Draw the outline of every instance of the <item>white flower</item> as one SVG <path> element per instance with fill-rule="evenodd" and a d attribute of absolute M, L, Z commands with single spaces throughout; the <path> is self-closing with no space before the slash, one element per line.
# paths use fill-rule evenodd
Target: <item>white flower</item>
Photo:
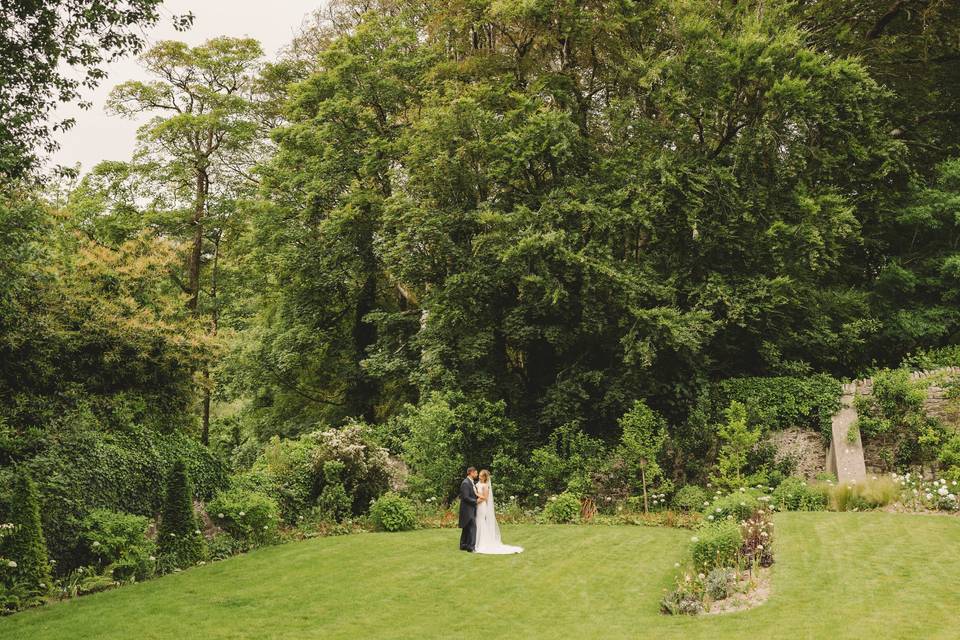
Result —
<path fill-rule="evenodd" d="M 716 508 L 715 512 L 719 513 L 723 510 L 720 508 Z"/>
<path fill-rule="evenodd" d="M 95 548 L 100 546 L 100 542 L 98 541 L 94 541 L 92 544 L 93 548 L 94 546 Z"/>
<path fill-rule="evenodd" d="M 740 506 L 746 506 L 745 502 L 741 501 L 740 504 Z"/>
<path fill-rule="evenodd" d="M 221 512 L 222 513 L 218 513 L 217 516 L 218 518 L 222 519 L 224 518 L 224 514 Z"/>
<path fill-rule="evenodd" d="M 690 540 L 695 543 L 698 542 L 699 538 L 696 536 L 692 536 Z"/>
<path fill-rule="evenodd" d="M 714 516 L 712 514 L 708 516 L 708 520 L 712 521 L 714 520 Z"/>
<path fill-rule="evenodd" d="M 268 530 L 268 526 L 266 525 L 264 525 L 263 528 L 263 530 Z"/>
<path fill-rule="evenodd" d="M 168 534 L 170 535 L 168 536 L 172 537 L 176 537 L 176 534 L 172 532 Z"/>
<path fill-rule="evenodd" d="M 674 565 L 675 568 L 679 568 L 680 567 L 680 563 L 678 562 L 677 561 Z"/>
<path fill-rule="evenodd" d="M 196 529 L 195 532 L 196 535 L 200 535 L 201 533 L 202 532 L 198 529 Z"/>
<path fill-rule="evenodd" d="M 240 511 L 239 513 L 239 517 L 240 515 L 241 517 L 245 516 L 245 512 L 244 511 Z"/>
<path fill-rule="evenodd" d="M 931 500 L 933 498 L 932 494 L 928 493 L 925 496 L 927 500 Z"/>
<path fill-rule="evenodd" d="M 201 560 L 202 561 L 198 561 L 198 566 L 203 566 L 207 563 L 206 562 Z"/>
<path fill-rule="evenodd" d="M 41 588 L 46 588 L 47 585 L 45 583 L 41 582 L 39 584 L 40 589 Z"/>
<path fill-rule="evenodd" d="M 945 486 L 941 486 L 937 491 L 937 492 L 940 496 L 944 496 L 948 494 L 950 492 L 949 491 Z"/>
<path fill-rule="evenodd" d="M 698 577 L 701 580 L 705 579 L 705 574 L 699 572 Z"/>
<path fill-rule="evenodd" d="M 15 568 L 18 566 L 16 562 L 12 560 L 11 560 L 6 564 L 11 568 Z"/>
<path fill-rule="evenodd" d="M 763 545 L 758 545 L 757 548 L 762 551 L 764 549 Z"/>
<path fill-rule="evenodd" d="M 156 560 L 155 556 L 151 555 L 150 557 L 149 555 L 149 559 L 150 561 L 154 561 Z"/>
<path fill-rule="evenodd" d="M 703 506 L 709 506 L 709 501 L 704 501 Z"/>

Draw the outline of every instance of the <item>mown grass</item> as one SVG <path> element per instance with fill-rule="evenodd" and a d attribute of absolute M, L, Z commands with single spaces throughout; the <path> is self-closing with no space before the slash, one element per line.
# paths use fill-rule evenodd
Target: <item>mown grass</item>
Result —
<path fill-rule="evenodd" d="M 519 556 L 488 557 L 457 552 L 457 530 L 431 530 L 399 534 L 368 534 L 314 540 L 271 548 L 160 579 L 0 619 L 0 639 L 137 638 L 141 639 L 310 638 L 792 638 L 956 638 L 960 593 L 955 584 L 960 571 L 960 518 L 882 513 L 793 513 L 776 516 L 777 552 L 772 596 L 766 604 L 747 612 L 695 618 L 670 618 L 657 613 L 660 595 L 672 582 L 675 564 L 688 550 L 689 531 L 627 526 L 504 526 L 504 539 L 528 548 Z"/>

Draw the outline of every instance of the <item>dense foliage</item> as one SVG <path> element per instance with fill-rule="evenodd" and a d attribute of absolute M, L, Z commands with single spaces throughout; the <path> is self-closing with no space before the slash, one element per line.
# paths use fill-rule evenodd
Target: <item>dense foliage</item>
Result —
<path fill-rule="evenodd" d="M 27 183 L 13 178 L 31 168 L 30 146 L 50 138 L 42 116 L 79 87 L 60 63 L 88 69 L 87 85 L 101 78 L 97 67 L 112 54 L 140 50 L 133 26 L 157 21 L 156 2 L 74 4 L 11 3 L 0 11 L 5 30 L 0 134 L 0 487 L 22 469 L 34 475 L 47 551 L 77 594 L 154 571 L 140 518 L 161 518 L 157 554 L 161 573 L 202 559 L 205 526 L 217 557 L 275 540 L 279 531 L 315 525 L 335 532 L 373 521 L 383 528 L 408 528 L 419 507 L 441 520 L 467 465 L 490 469 L 505 509 L 557 523 L 615 515 L 618 508 L 659 512 L 671 501 L 689 519 L 742 519 L 761 506 L 751 485 L 775 486 L 792 473 L 791 459 L 776 458 L 767 440 L 773 431 L 796 426 L 829 435 L 843 379 L 876 372 L 874 395 L 857 401 L 864 441 L 881 449 L 885 467 L 960 474 L 957 438 L 948 424 L 925 416 L 921 391 L 899 367 L 959 366 L 960 310 L 960 81 L 950 70 L 960 54 L 960 11 L 949 2 L 901 1 L 883 7 L 843 0 L 589 2 L 339 0 L 271 63 L 252 39 L 220 37 L 195 45 L 157 41 L 140 59 L 151 80 L 122 82 L 112 92 L 108 109 L 120 115 L 147 114 L 132 159 L 102 163 L 76 182 Z M 788 478 L 773 494 L 781 509 L 852 508 L 888 503 L 892 489 L 813 488 Z M 941 485 L 917 498 L 925 509 L 951 504 L 952 489 Z M 24 505 L 5 489 L 0 492 L 0 522 Z M 208 503 L 206 526 L 193 520 L 193 501 Z M 682 485 L 711 480 L 710 492 Z M 710 589 L 731 587 L 717 573 Z"/>

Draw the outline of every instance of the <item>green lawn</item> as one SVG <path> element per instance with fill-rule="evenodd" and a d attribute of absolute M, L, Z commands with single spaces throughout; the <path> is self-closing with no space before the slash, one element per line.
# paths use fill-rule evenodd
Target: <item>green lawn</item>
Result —
<path fill-rule="evenodd" d="M 274 547 L 164 578 L 0 619 L 0 640 L 86 639 L 349 638 L 832 638 L 957 638 L 960 609 L 960 519 L 876 513 L 779 514 L 772 599 L 752 611 L 720 616 L 675 619 L 658 614 L 660 592 L 672 582 L 673 564 L 682 558 L 691 532 L 639 527 L 561 526 L 505 526 L 504 539 L 529 549 L 519 556 L 485 557 L 456 551 L 458 530 L 432 530 L 399 534 L 368 534 L 315 540 Z"/>

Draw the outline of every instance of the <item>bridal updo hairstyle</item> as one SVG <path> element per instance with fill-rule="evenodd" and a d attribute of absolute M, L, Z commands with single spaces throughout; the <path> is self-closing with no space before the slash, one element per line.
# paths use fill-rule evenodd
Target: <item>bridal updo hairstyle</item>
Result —
<path fill-rule="evenodd" d="M 490 478 L 490 474 L 488 470 L 484 469 L 479 472 L 479 477 L 480 481 L 484 482 L 488 482 Z"/>

